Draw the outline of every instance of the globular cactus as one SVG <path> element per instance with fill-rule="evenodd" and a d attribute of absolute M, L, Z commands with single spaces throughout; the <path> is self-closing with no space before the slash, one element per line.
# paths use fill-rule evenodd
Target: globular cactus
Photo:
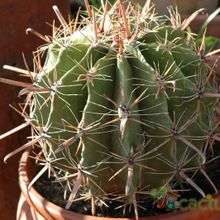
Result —
<path fill-rule="evenodd" d="M 212 181 L 206 173 L 205 169 L 207 150 L 212 147 L 215 140 L 220 140 L 218 125 L 215 116 L 215 107 L 220 95 L 213 82 L 213 69 L 207 63 L 208 58 L 220 50 L 205 53 L 205 34 L 199 46 L 196 42 L 196 36 L 188 30 L 188 26 L 201 10 L 196 12 L 182 22 L 177 10 L 170 8 L 168 15 L 161 17 L 156 15 L 153 4 L 148 0 L 143 8 L 128 5 L 126 11 L 122 0 L 118 0 L 111 8 L 108 3 L 98 11 L 94 10 L 85 0 L 89 16 L 78 21 L 79 15 L 74 22 L 67 24 L 57 8 L 54 9 L 62 25 L 61 29 L 53 26 L 53 36 L 43 36 L 32 29 L 27 29 L 47 42 L 34 53 L 34 71 L 15 69 L 14 70 L 30 76 L 32 84 L 5 80 L 9 83 L 24 87 L 19 94 L 27 96 L 21 113 L 26 121 L 20 128 L 30 125 L 32 130 L 32 140 L 5 158 L 33 145 L 38 146 L 43 154 L 45 163 L 42 173 L 48 169 L 56 174 L 56 178 L 69 183 L 71 188 L 70 196 L 65 207 L 69 209 L 73 201 L 80 196 L 82 192 L 89 195 L 93 204 L 93 214 L 95 214 L 94 205 L 96 201 L 105 199 L 108 195 L 115 196 L 122 196 L 126 203 L 133 204 L 136 216 L 138 219 L 138 194 L 150 194 L 159 188 L 163 193 L 158 196 L 163 196 L 173 188 L 173 182 L 187 182 L 203 196 L 206 196 L 201 187 L 195 183 L 191 174 L 199 170 L 213 187 L 217 191 Z M 46 60 L 42 66 L 40 56 L 46 53 Z"/>

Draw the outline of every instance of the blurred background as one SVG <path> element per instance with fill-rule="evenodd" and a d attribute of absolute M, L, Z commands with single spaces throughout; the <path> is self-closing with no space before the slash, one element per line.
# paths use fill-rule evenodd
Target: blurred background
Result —
<path fill-rule="evenodd" d="M 218 6 L 220 1 L 218 0 L 152 0 L 156 5 L 157 13 L 158 11 L 161 15 L 162 14 L 166 13 L 166 7 L 170 5 L 176 5 L 179 7 L 180 13 L 184 14 L 188 14 L 193 12 L 198 9 L 202 8 L 206 8 L 208 13 L 210 13 L 214 11 Z M 77 4 L 81 6 L 84 6 L 84 2 L 81 0 L 69 0 L 70 3 L 75 5 Z M 100 7 L 101 5 L 102 0 L 90 0 L 91 3 L 97 7 Z M 145 0 L 129 0 L 137 5 L 137 3 L 143 5 L 147 1 Z M 109 0 L 109 2 L 113 3 L 117 0 Z"/>

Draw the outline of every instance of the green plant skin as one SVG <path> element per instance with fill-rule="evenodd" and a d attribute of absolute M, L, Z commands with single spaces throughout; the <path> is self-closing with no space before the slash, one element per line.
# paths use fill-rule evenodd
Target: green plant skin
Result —
<path fill-rule="evenodd" d="M 186 40 L 185 31 L 168 26 L 162 23 L 155 31 L 149 34 L 144 34 L 134 41 L 123 42 L 123 56 L 118 51 L 118 45 L 108 46 L 101 42 L 93 44 L 93 31 L 88 27 L 82 29 L 83 34 L 78 31 L 68 37 L 63 37 L 48 47 L 48 53 L 46 62 L 34 86 L 40 88 L 50 88 L 49 92 L 35 93 L 30 114 L 35 131 L 38 135 L 47 134 L 47 137 L 39 142 L 48 161 L 68 175 L 73 175 L 80 171 L 83 175 L 86 188 L 93 196 L 101 196 L 113 191 L 128 196 L 140 191 L 159 189 L 165 187 L 169 188 L 172 180 L 178 176 L 178 172 L 200 166 L 204 162 L 203 149 L 211 125 L 215 126 L 213 107 L 217 101 L 217 97 L 206 97 L 198 94 L 197 88 L 200 84 L 204 93 L 215 93 L 215 89 L 207 82 L 208 70 L 204 60 L 197 53 L 192 43 L 193 39 Z"/>

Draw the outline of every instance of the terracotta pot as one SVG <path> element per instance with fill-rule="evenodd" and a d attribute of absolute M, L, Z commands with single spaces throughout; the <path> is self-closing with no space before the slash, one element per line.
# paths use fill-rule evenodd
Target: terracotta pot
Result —
<path fill-rule="evenodd" d="M 20 161 L 19 168 L 19 184 L 22 192 L 20 198 L 18 205 L 17 214 L 17 220 L 41 220 L 45 219 L 52 220 L 130 220 L 127 218 L 118 218 L 96 217 L 87 215 L 83 215 L 63 209 L 52 203 L 48 201 L 44 198 L 32 187 L 28 190 L 28 185 L 30 181 L 34 174 L 33 171 L 34 166 L 33 165 L 33 160 L 28 159 L 29 151 L 24 152 Z M 164 220 L 193 220 L 197 219 L 202 220 L 220 220 L 220 210 L 216 211 L 217 210 L 212 210 L 198 210 L 186 212 L 176 212 L 162 215 L 143 218 L 140 218 L 140 220 L 155 220 L 159 219 Z M 220 207 L 220 195 L 217 196 L 216 200 Z"/>

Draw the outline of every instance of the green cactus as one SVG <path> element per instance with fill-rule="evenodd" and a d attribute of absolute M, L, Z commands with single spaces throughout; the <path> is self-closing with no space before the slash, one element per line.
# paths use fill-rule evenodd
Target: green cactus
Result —
<path fill-rule="evenodd" d="M 32 142 L 39 146 L 44 156 L 45 161 L 58 171 L 57 178 L 65 179 L 71 184 L 72 189 L 66 208 L 70 207 L 74 199 L 80 196 L 79 190 L 89 194 L 92 201 L 105 198 L 108 194 L 115 195 L 124 195 L 125 202 L 134 205 L 136 216 L 137 212 L 138 194 L 144 193 L 149 194 L 156 190 L 163 189 L 163 194 L 171 190 L 173 181 L 186 181 L 204 197 L 204 192 L 190 177 L 189 173 L 200 170 L 216 190 L 211 180 L 207 176 L 204 169 L 208 148 L 212 146 L 212 141 L 219 140 L 219 131 L 214 109 L 220 95 L 210 82 L 212 71 L 206 60 L 210 53 L 203 54 L 205 48 L 202 43 L 198 46 L 195 37 L 187 28 L 190 22 L 199 12 L 195 13 L 188 19 L 181 23 L 178 13 L 172 9 L 168 10 L 170 15 L 164 18 L 156 15 L 152 5 L 149 0 L 141 10 L 130 5 L 126 10 L 131 12 L 126 16 L 122 1 L 117 1 L 112 8 L 105 12 L 92 10 L 87 3 L 90 18 L 84 18 L 79 25 L 77 19 L 73 24 L 67 25 L 59 13 L 58 17 L 63 25 L 63 30 L 58 29 L 54 32 L 52 37 L 43 37 L 47 44 L 40 48 L 35 54 L 35 65 L 34 72 L 28 71 L 33 81 L 21 91 L 19 95 L 27 95 L 25 109 L 30 106 L 30 114 L 22 114 L 34 133 Z M 41 65 L 38 58 L 46 51 L 47 55 L 45 63 Z M 35 34 L 39 35 L 35 30 L 27 29 Z M 22 146 L 18 151 L 27 147 Z"/>

